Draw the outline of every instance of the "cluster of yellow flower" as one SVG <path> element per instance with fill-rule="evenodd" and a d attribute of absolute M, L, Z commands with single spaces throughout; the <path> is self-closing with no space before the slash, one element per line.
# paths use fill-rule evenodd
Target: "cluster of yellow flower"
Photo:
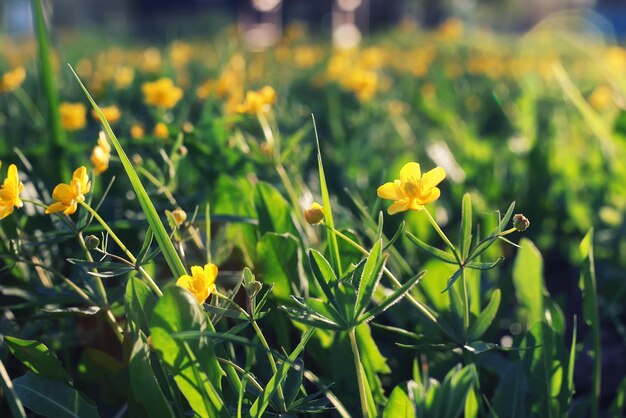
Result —
<path fill-rule="evenodd" d="M 164 109 L 169 109 L 175 106 L 183 96 L 183 90 L 179 87 L 175 86 L 172 80 L 164 77 L 152 82 L 147 82 L 142 85 L 142 92 L 144 96 L 144 101 L 146 104 L 155 106 Z"/>
<path fill-rule="evenodd" d="M 106 171 L 109 165 L 111 149 L 111 147 L 108 142 L 106 135 L 103 131 L 100 131 L 98 140 L 97 145 L 93 148 L 92 153 L 90 159 L 94 167 L 94 173 L 98 175 Z"/>
<path fill-rule="evenodd" d="M 245 101 L 237 107 L 237 112 L 240 113 L 253 114 L 266 113 L 271 109 L 271 105 L 275 103 L 277 99 L 276 91 L 270 86 L 263 86 L 260 90 L 254 91 L 248 91 L 246 94 Z"/>
<path fill-rule="evenodd" d="M 21 192 L 23 191 L 24 185 L 20 182 L 16 166 L 12 163 L 8 169 L 7 177 L 0 188 L 0 219 L 4 219 L 12 213 L 15 208 L 19 208 L 23 206 L 23 203 L 20 197 Z"/>

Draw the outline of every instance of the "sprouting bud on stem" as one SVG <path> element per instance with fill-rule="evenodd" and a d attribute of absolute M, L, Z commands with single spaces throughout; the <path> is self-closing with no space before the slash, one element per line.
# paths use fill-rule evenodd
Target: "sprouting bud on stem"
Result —
<path fill-rule="evenodd" d="M 92 250 L 98 247 L 100 240 L 97 236 L 93 235 L 90 235 L 85 238 L 85 244 L 87 248 L 87 249 Z"/>
<path fill-rule="evenodd" d="M 530 226 L 530 222 L 528 218 L 527 218 L 522 214 L 515 214 L 513 218 L 513 225 L 514 227 L 517 231 L 522 232 L 526 230 Z"/>
<path fill-rule="evenodd" d="M 311 206 L 304 211 L 305 218 L 308 223 L 312 225 L 320 223 L 324 219 L 324 215 L 323 206 L 316 202 L 313 202 Z"/>
<path fill-rule="evenodd" d="M 185 211 L 180 208 L 178 208 L 171 212 L 175 221 L 178 226 L 182 225 L 185 221 L 187 217 L 187 215 Z"/>

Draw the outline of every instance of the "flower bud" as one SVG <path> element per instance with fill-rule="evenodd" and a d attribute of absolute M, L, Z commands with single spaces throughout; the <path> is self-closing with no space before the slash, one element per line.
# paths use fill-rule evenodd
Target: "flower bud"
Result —
<path fill-rule="evenodd" d="M 172 212 L 173 217 L 177 225 L 182 225 L 185 221 L 187 217 L 187 216 L 186 212 L 179 208 L 178 208 L 173 211 Z"/>
<path fill-rule="evenodd" d="M 308 223 L 312 225 L 320 223 L 324 219 L 324 215 L 323 206 L 314 201 L 311 206 L 304 211 L 305 218 Z"/>
<path fill-rule="evenodd" d="M 85 245 L 87 249 L 92 250 L 98 247 L 100 240 L 97 236 L 93 235 L 90 235 L 85 238 Z"/>
<path fill-rule="evenodd" d="M 522 214 L 515 214 L 513 218 L 513 225 L 516 230 L 520 232 L 522 232 L 526 230 L 530 225 L 530 221 Z"/>

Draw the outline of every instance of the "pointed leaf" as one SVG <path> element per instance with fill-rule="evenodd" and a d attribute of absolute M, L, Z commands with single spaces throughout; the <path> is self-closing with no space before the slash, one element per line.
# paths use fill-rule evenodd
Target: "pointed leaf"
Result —
<path fill-rule="evenodd" d="M 451 254 L 429 245 L 424 242 L 408 231 L 406 235 L 409 239 L 409 240 L 421 250 L 442 261 L 452 264 L 457 264 L 455 257 Z"/>
<path fill-rule="evenodd" d="M 13 355 L 31 370 L 37 374 L 47 377 L 69 381 L 70 377 L 58 359 L 43 343 L 33 340 L 25 340 L 9 336 L 5 336 L 4 341 Z"/>
<path fill-rule="evenodd" d="M 358 285 L 356 307 L 355 317 L 358 317 L 367 307 L 382 275 L 385 259 L 382 254 L 382 240 L 378 240 L 370 252 L 370 255 L 368 256 L 363 268 Z"/>
<path fill-rule="evenodd" d="M 470 249 L 472 238 L 471 230 L 472 228 L 472 208 L 471 197 L 469 193 L 465 193 L 463 197 L 462 204 L 462 215 L 460 231 L 459 247 L 462 259 L 465 260 L 467 257 Z"/>
<path fill-rule="evenodd" d="M 468 341 L 474 341 L 479 339 L 487 330 L 493 321 L 497 313 L 501 299 L 501 293 L 500 289 L 495 289 L 492 293 L 489 303 L 474 322 L 468 332 Z"/>

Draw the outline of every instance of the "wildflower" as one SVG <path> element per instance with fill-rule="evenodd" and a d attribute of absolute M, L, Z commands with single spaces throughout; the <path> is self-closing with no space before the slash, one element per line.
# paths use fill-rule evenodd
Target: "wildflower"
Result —
<path fill-rule="evenodd" d="M 599 110 L 603 110 L 609 108 L 614 102 L 614 96 L 613 92 L 611 88 L 605 85 L 600 85 L 594 89 L 592 93 L 589 98 L 589 102 L 594 109 Z"/>
<path fill-rule="evenodd" d="M 515 214 L 513 217 L 513 225 L 516 230 L 520 232 L 522 232 L 526 230 L 530 225 L 530 221 L 522 214 Z"/>
<path fill-rule="evenodd" d="M 61 119 L 61 123 L 64 129 L 71 131 L 79 130 L 85 127 L 86 123 L 86 108 L 84 104 L 80 103 L 61 103 L 59 110 Z"/>
<path fill-rule="evenodd" d="M 138 123 L 134 123 L 131 127 L 130 130 L 130 134 L 133 139 L 142 139 L 145 133 L 144 129 L 142 125 Z"/>
<path fill-rule="evenodd" d="M 26 70 L 22 67 L 18 67 L 11 71 L 10 71 L 2 75 L 0 79 L 0 92 L 6 92 L 13 91 L 20 87 L 26 76 Z"/>
<path fill-rule="evenodd" d="M 54 203 L 47 208 L 45 212 L 47 214 L 63 211 L 64 214 L 69 215 L 73 214 L 77 209 L 78 202 L 81 202 L 85 200 L 85 194 L 89 192 L 91 187 L 91 183 L 87 174 L 86 168 L 83 165 L 74 171 L 72 179 L 69 184 L 62 183 L 57 185 L 53 191 L 52 195 L 58 202 Z"/>
<path fill-rule="evenodd" d="M 361 69 L 357 69 L 348 73 L 347 73 L 341 82 L 344 88 L 348 89 L 354 92 L 354 93 L 360 101 L 369 101 L 374 95 L 378 86 L 378 76 L 376 72 Z"/>
<path fill-rule="evenodd" d="M 215 283 L 218 273 L 218 269 L 215 264 L 209 263 L 202 268 L 201 266 L 191 266 L 192 275 L 183 275 L 177 280 L 176 285 L 190 291 L 198 301 L 199 303 L 203 303 L 216 288 Z"/>
<path fill-rule="evenodd" d="M 20 196 L 24 186 L 19 180 L 17 168 L 14 164 L 11 164 L 8 169 L 7 177 L 0 188 L 0 219 L 4 219 L 12 213 L 15 208 L 19 208 L 23 206 L 23 203 Z"/>
<path fill-rule="evenodd" d="M 105 171 L 108 167 L 110 158 L 111 148 L 104 133 L 105 132 L 100 131 L 97 145 L 93 149 L 90 159 L 94 167 L 94 173 L 98 175 Z"/>
<path fill-rule="evenodd" d="M 207 99 L 211 94 L 214 90 L 215 86 L 215 81 L 211 79 L 209 79 L 202 83 L 196 90 L 196 95 L 198 99 L 203 100 Z"/>
<path fill-rule="evenodd" d="M 153 130 L 153 134 L 157 137 L 159 138 L 166 139 L 169 137 L 169 132 L 168 128 L 166 124 L 162 122 L 158 122 L 155 126 Z"/>
<path fill-rule="evenodd" d="M 312 225 L 320 223 L 324 218 L 323 206 L 316 202 L 313 202 L 304 212 L 305 218 L 307 222 Z"/>
<path fill-rule="evenodd" d="M 134 79 L 134 75 L 135 75 L 133 67 L 122 66 L 117 68 L 113 77 L 115 86 L 119 89 L 123 89 L 131 85 Z"/>
<path fill-rule="evenodd" d="M 183 93 L 182 89 L 174 85 L 173 81 L 168 78 L 162 78 L 153 82 L 147 82 L 142 85 L 142 90 L 144 97 L 144 101 L 146 104 L 156 106 L 162 108 L 171 108 L 175 106 L 182 97 Z"/>
<path fill-rule="evenodd" d="M 121 116 L 121 112 L 118 106 L 112 105 L 113 106 L 102 107 L 100 108 L 106 120 L 111 124 L 113 124 L 120 120 Z M 91 113 L 92 117 L 96 120 L 100 120 L 99 115 L 94 108 Z"/>
<path fill-rule="evenodd" d="M 180 208 L 178 208 L 171 212 L 174 220 L 178 226 L 182 225 L 185 221 L 187 217 L 187 215 L 185 211 Z"/>
<path fill-rule="evenodd" d="M 400 171 L 400 178 L 384 184 L 377 189 L 378 196 L 382 198 L 397 201 L 388 208 L 388 213 L 391 215 L 411 209 L 418 211 L 422 209 L 425 205 L 438 199 L 440 195 L 440 190 L 436 186 L 446 177 L 446 173 L 442 167 L 437 167 L 422 175 L 420 165 L 414 162 L 411 162 L 404 165 Z"/>
<path fill-rule="evenodd" d="M 244 103 L 238 105 L 236 109 L 238 113 L 257 114 L 266 112 L 270 110 L 272 104 L 276 102 L 277 98 L 275 90 L 269 86 L 265 86 L 257 91 L 247 91 Z"/>

